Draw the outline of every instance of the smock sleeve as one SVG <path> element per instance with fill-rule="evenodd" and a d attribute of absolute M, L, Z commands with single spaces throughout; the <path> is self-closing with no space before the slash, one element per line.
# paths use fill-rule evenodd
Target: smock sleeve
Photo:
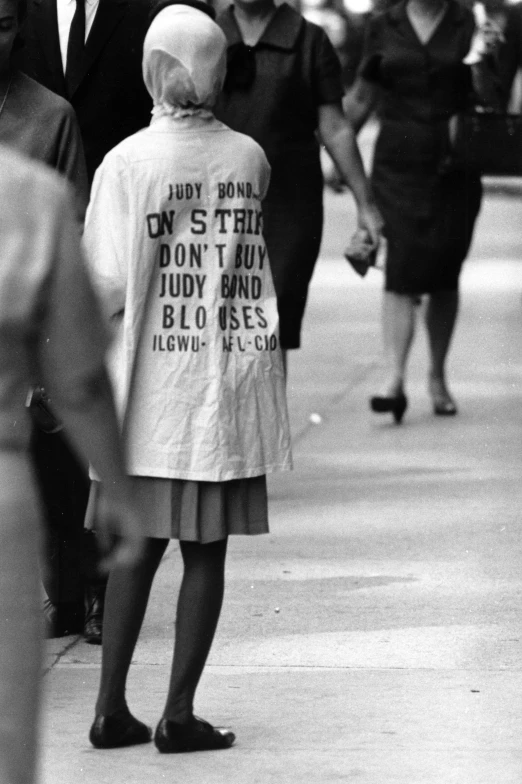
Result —
<path fill-rule="evenodd" d="M 358 76 L 369 82 L 376 83 L 381 82 L 382 41 L 381 26 L 378 18 L 370 20 L 366 30 L 362 58 L 358 70 Z"/>
<path fill-rule="evenodd" d="M 316 106 L 340 102 L 344 94 L 341 63 L 324 30 L 318 29 L 315 50 L 315 62 L 312 77 L 312 87 Z"/>
<path fill-rule="evenodd" d="M 87 212 L 83 241 L 89 271 L 102 305 L 105 318 L 109 321 L 123 312 L 125 302 L 128 270 L 127 264 L 129 256 L 128 208 L 125 181 L 126 174 L 122 167 L 118 167 L 114 159 L 106 159 L 95 174 L 89 206 Z"/>
<path fill-rule="evenodd" d="M 37 361 L 46 387 L 57 404 L 66 403 L 71 407 L 81 406 L 90 391 L 90 384 L 103 372 L 105 355 L 109 342 L 109 335 L 104 327 L 100 309 L 89 278 L 82 254 L 77 223 L 73 208 L 72 190 L 67 189 L 60 200 L 59 208 L 55 212 L 54 243 L 50 273 L 45 284 L 39 320 Z"/>

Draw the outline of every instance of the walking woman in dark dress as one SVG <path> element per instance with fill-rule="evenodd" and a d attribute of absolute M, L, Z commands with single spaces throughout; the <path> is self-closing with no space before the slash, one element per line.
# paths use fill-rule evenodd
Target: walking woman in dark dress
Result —
<path fill-rule="evenodd" d="M 359 77 L 345 102 L 346 114 L 358 132 L 379 100 L 381 128 L 376 145 L 372 181 L 375 197 L 384 219 L 388 250 L 383 311 L 383 331 L 387 376 L 383 392 L 369 401 L 374 412 L 391 412 L 399 423 L 407 406 L 404 382 L 407 361 L 414 334 L 415 311 L 421 295 L 428 295 L 426 318 L 430 356 L 429 389 L 435 415 L 454 415 L 458 410 L 446 384 L 445 363 L 456 321 L 459 301 L 458 284 L 461 267 L 469 249 L 482 195 L 480 176 L 474 172 L 456 171 L 444 163 L 448 156 L 450 118 L 478 99 L 488 103 L 493 98 L 493 79 L 489 78 L 487 57 L 472 67 L 465 64 L 475 32 L 474 14 L 454 0 L 405 0 L 370 21 Z M 497 46 L 499 31 L 487 21 L 482 30 L 488 54 Z"/>
<path fill-rule="evenodd" d="M 360 225 L 368 230 L 373 240 L 377 241 L 381 220 L 370 195 L 354 133 L 343 116 L 341 102 L 343 94 L 340 63 L 329 41 L 321 28 L 305 20 L 285 2 L 277 8 L 273 0 L 238 0 L 217 19 L 228 40 L 228 68 L 224 90 L 216 109 L 216 116 L 231 128 L 254 138 L 264 150 L 272 169 L 270 188 L 263 204 L 264 232 L 278 300 L 281 345 L 283 349 L 297 349 L 300 345 L 300 333 L 309 284 L 320 247 L 323 221 L 323 182 L 320 164 L 317 132 L 352 190 L 358 207 Z"/>

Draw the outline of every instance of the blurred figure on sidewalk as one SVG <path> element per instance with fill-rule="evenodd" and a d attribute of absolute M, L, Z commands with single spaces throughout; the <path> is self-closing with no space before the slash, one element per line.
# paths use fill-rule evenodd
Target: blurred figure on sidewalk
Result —
<path fill-rule="evenodd" d="M 106 153 L 123 139 L 149 124 L 152 103 L 143 83 L 141 71 L 142 46 L 153 0 L 31 0 L 23 33 L 25 44 L 19 55 L 23 71 L 47 88 L 70 101 L 77 115 L 84 147 L 89 184 Z M 84 468 L 75 457 L 63 432 L 47 433 L 36 427 L 32 443 L 32 450 L 51 535 L 50 578 L 51 605 L 49 615 L 56 635 L 83 631 L 87 642 L 101 645 L 105 578 L 97 568 L 99 558 L 94 535 L 83 528 L 90 484 Z"/>
<path fill-rule="evenodd" d="M 371 399 L 371 409 L 377 413 L 390 413 L 400 423 L 406 409 L 405 374 L 414 334 L 417 305 L 423 295 L 427 295 L 426 322 L 430 355 L 429 390 L 434 413 L 438 415 L 455 415 L 458 409 L 446 383 L 446 360 L 457 318 L 459 301 L 458 286 L 461 267 L 469 248 L 482 197 L 479 172 L 457 170 L 448 163 L 450 118 L 470 105 L 473 92 L 481 100 L 489 102 L 494 95 L 487 57 L 473 66 L 464 64 L 476 31 L 473 13 L 454 0 L 404 0 L 386 12 L 373 18 L 369 24 L 364 54 L 358 78 L 345 103 L 346 114 L 357 132 L 378 105 L 381 126 L 375 149 L 372 180 L 376 201 L 383 214 L 388 245 L 383 312 L 383 335 L 387 376 L 381 393 Z M 488 54 L 496 49 L 500 39 L 499 28 L 488 20 L 481 30 Z"/>
<path fill-rule="evenodd" d="M 0 243 L 2 263 L 0 267 L 0 689 L 0 781 L 4 784 L 33 784 L 35 776 L 42 652 L 41 588 L 39 579 L 38 558 L 41 536 L 39 511 L 28 452 L 31 425 L 25 407 L 29 386 L 43 379 L 71 438 L 86 460 L 91 460 L 107 484 L 108 504 L 105 516 L 98 522 L 105 541 L 122 536 L 110 554 L 112 562 L 132 562 L 141 554 L 141 526 L 130 505 L 130 495 L 124 468 L 111 392 L 104 366 L 104 353 L 107 342 L 91 287 L 81 261 L 77 224 L 71 206 L 72 194 L 63 181 L 44 167 L 28 161 L 7 148 L 0 148 Z"/>
<path fill-rule="evenodd" d="M 504 40 L 499 49 L 498 55 L 503 94 L 503 104 L 515 113 L 522 114 L 522 1 L 512 5 L 507 5 L 503 11 L 504 21 L 503 20 Z"/>
<path fill-rule="evenodd" d="M 367 230 L 373 241 L 377 242 L 382 221 L 370 194 L 354 132 L 343 116 L 341 101 L 344 93 L 339 60 L 326 34 L 320 27 L 307 21 L 286 3 L 276 6 L 274 0 L 238 0 L 217 19 L 228 40 L 228 69 L 224 88 L 216 108 L 216 116 L 234 130 L 251 136 L 264 150 L 271 167 L 270 187 L 263 207 L 264 233 L 278 301 L 281 342 L 284 351 L 299 348 L 302 324 L 310 281 L 319 252 L 323 225 L 323 183 L 317 134 L 352 190 L 357 203 L 359 225 Z"/>

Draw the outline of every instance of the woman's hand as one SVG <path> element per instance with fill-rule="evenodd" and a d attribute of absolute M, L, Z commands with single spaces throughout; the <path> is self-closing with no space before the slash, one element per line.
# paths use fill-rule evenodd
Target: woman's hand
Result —
<path fill-rule="evenodd" d="M 103 483 L 103 495 L 96 516 L 96 533 L 102 555 L 101 569 L 107 572 L 115 565 L 132 565 L 138 561 L 142 553 L 144 542 L 142 522 L 133 502 L 132 490 L 128 479 L 123 477 L 119 481 Z"/>
<path fill-rule="evenodd" d="M 495 53 L 501 43 L 505 40 L 502 29 L 496 22 L 486 15 L 485 9 L 482 3 L 475 3 L 473 8 L 475 19 L 475 30 L 472 40 L 470 50 L 463 62 L 467 65 L 473 66 L 480 65 L 484 58 Z"/>
<path fill-rule="evenodd" d="M 367 232 L 374 246 L 377 246 L 384 227 L 384 221 L 377 207 L 374 203 L 369 203 L 358 207 L 358 228 Z"/>
<path fill-rule="evenodd" d="M 485 55 L 490 55 L 495 53 L 499 46 L 504 40 L 504 35 L 499 25 L 489 18 L 480 26 L 480 33 L 482 36 Z"/>

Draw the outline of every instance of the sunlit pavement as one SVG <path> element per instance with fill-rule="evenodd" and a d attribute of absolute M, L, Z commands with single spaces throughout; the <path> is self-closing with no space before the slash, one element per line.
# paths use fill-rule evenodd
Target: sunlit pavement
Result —
<path fill-rule="evenodd" d="M 326 238 L 312 287 L 301 349 L 290 356 L 289 401 L 295 444 L 295 472 L 271 478 L 271 536 L 231 541 L 225 607 L 215 643 L 198 695 L 196 712 L 217 724 L 233 726 L 238 738 L 236 747 L 226 752 L 162 756 L 151 746 L 104 752 L 91 750 L 87 740 L 98 676 L 100 651 L 72 638 L 49 643 L 43 762 L 44 784 L 192 782 L 224 784 L 356 782 L 363 784 L 519 784 L 522 780 L 522 547 L 521 542 L 522 468 L 522 265 L 521 200 L 488 198 L 479 224 L 474 249 L 463 274 L 461 315 L 448 375 L 460 410 L 455 419 L 435 419 L 427 396 L 425 337 L 419 328 L 408 382 L 409 408 L 401 428 L 369 412 L 367 398 L 380 384 L 379 318 L 381 279 L 376 271 L 361 281 L 342 259 L 342 250 L 352 230 L 354 213 L 348 197 L 327 195 Z M 175 599 L 180 571 L 179 553 L 173 544 L 160 569 L 129 682 L 129 705 L 140 718 L 154 724 L 161 714 L 168 678 Z"/>

